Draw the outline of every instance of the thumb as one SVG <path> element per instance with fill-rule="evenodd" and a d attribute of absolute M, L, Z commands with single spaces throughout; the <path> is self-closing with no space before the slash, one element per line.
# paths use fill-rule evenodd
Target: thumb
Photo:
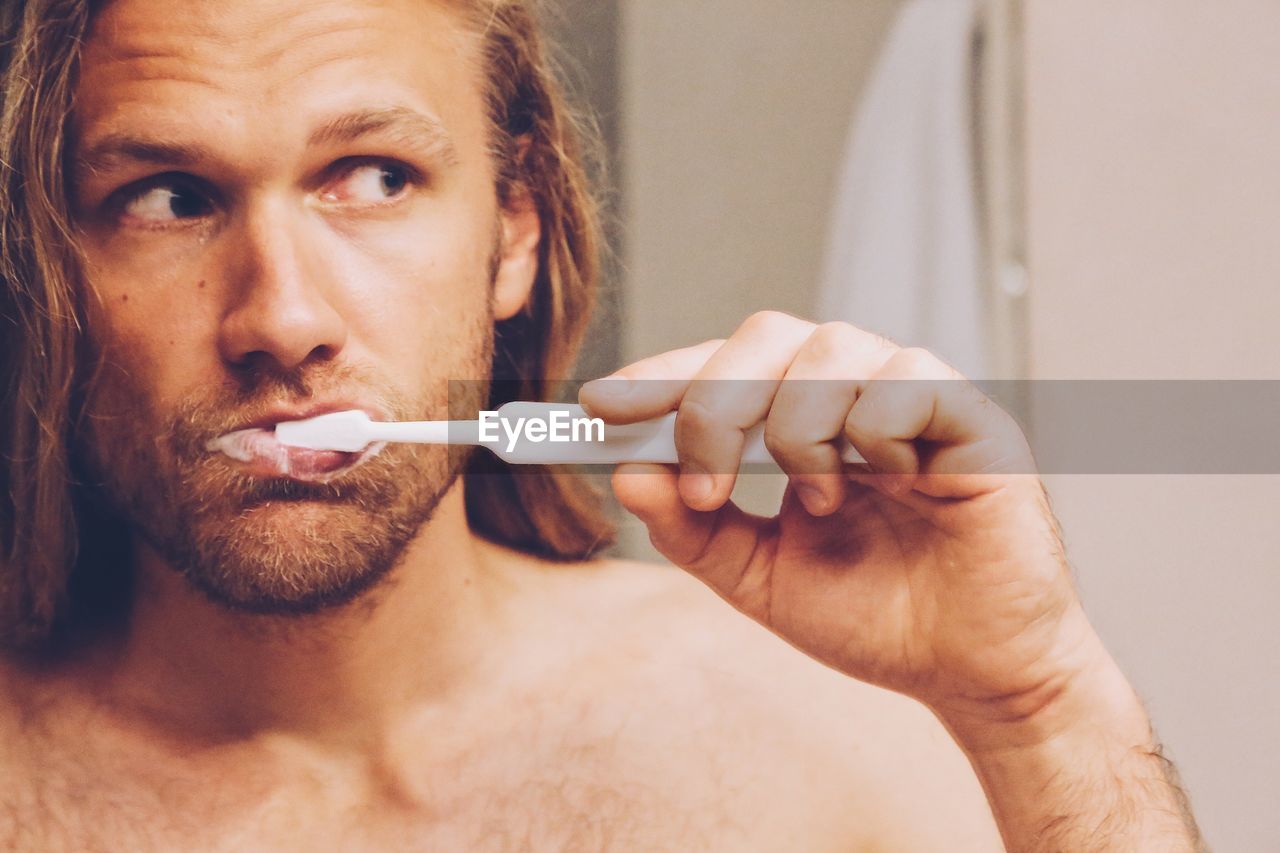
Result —
<path fill-rule="evenodd" d="M 752 616 L 764 612 L 772 549 L 763 546 L 773 540 L 769 535 L 771 520 L 747 513 L 730 501 L 714 511 L 703 512 L 689 508 L 679 495 L 677 466 L 632 463 L 618 466 L 612 478 L 613 491 L 624 508 L 638 517 L 647 526 L 652 544 L 666 558 L 700 579 L 733 605 Z"/>

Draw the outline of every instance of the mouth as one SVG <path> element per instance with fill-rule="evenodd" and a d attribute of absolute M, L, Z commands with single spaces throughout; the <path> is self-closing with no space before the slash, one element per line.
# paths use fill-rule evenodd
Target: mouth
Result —
<path fill-rule="evenodd" d="M 267 478 L 286 478 L 306 482 L 327 482 L 355 468 L 377 455 L 385 447 L 385 443 L 374 443 L 359 452 L 315 450 L 284 445 L 277 440 L 274 430 L 277 424 L 316 416 L 331 411 L 339 411 L 355 408 L 349 405 L 315 407 L 304 411 L 279 412 L 257 420 L 244 428 L 230 432 L 209 441 L 205 446 L 208 451 L 221 454 L 235 463 L 249 475 Z"/>

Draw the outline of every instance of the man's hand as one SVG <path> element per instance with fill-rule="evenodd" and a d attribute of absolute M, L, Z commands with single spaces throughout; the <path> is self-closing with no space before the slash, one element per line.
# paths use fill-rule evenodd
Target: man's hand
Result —
<path fill-rule="evenodd" d="M 911 695 L 941 712 L 1004 719 L 1034 714 L 1094 660 L 1093 634 L 1082 615 L 1028 447 L 1015 421 L 950 368 L 922 349 L 906 349 L 845 324 L 816 325 L 782 314 L 755 314 L 732 337 L 641 361 L 584 388 L 580 399 L 590 412 L 610 422 L 634 421 L 676 410 L 681 476 L 623 465 L 614 482 L 619 500 L 646 523 L 658 551 L 707 582 L 728 601 L 801 649 L 851 676 Z M 751 517 L 729 502 L 746 430 L 764 421 L 767 447 L 791 481 L 776 519 Z M 846 472 L 832 441 L 843 435 L 870 464 Z M 608 393 L 630 378 L 632 392 Z"/>
<path fill-rule="evenodd" d="M 1037 804 L 992 789 L 1045 782 L 1032 777 L 1061 774 L 1048 755 L 1076 751 L 1083 726 L 1129 726 L 1116 744 L 1099 744 L 1099 773 L 1151 742 L 1145 715 L 1083 614 L 1028 445 L 1016 422 L 951 368 L 921 349 L 905 349 L 844 323 L 817 325 L 768 311 L 749 318 L 731 337 L 645 359 L 581 389 L 580 403 L 610 424 L 632 422 L 675 411 L 680 472 L 661 466 L 620 466 L 613 480 L 618 500 L 646 524 L 655 547 L 674 563 L 695 574 L 736 607 L 809 654 L 854 677 L 913 696 L 933 709 L 975 761 L 1011 848 L 1062 814 L 1031 815 Z M 771 520 L 748 514 L 729 502 L 746 430 L 763 421 L 768 450 L 790 479 L 780 512 Z M 869 464 L 853 467 L 841 462 L 834 440 L 846 438 Z"/>

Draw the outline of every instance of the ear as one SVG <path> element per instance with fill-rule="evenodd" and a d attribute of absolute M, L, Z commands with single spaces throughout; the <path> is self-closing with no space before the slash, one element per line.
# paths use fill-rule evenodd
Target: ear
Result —
<path fill-rule="evenodd" d="M 531 195 L 523 185 L 517 184 L 510 191 L 507 204 L 500 214 L 502 242 L 494 285 L 494 308 L 496 320 L 506 320 L 518 313 L 528 303 L 538 271 L 539 249 L 542 236 L 539 212 Z M 520 151 L 522 156 L 525 145 L 521 144 Z"/>

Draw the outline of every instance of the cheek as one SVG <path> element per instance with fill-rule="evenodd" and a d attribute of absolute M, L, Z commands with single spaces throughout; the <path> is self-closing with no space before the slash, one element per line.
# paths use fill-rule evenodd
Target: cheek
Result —
<path fill-rule="evenodd" d="M 198 253 L 184 252 L 181 257 L 156 258 L 153 253 L 109 250 L 87 245 L 85 275 L 98 298 L 87 322 L 100 355 L 146 385 L 157 399 L 182 392 L 189 382 L 189 378 L 209 360 L 202 354 L 211 351 L 216 313 L 209 276 Z"/>
<path fill-rule="evenodd" d="M 345 283 L 340 298 L 352 338 L 376 353 L 441 353 L 455 345 L 462 333 L 473 336 L 475 328 L 492 327 L 490 264 L 494 246 L 494 230 L 474 224 L 469 226 L 453 222 L 401 224 L 349 235 L 334 241 L 340 248 L 331 255 L 341 267 L 336 278 Z"/>
<path fill-rule="evenodd" d="M 194 234 L 173 238 L 142 234 L 134 235 L 122 230 L 115 234 L 84 238 L 85 274 L 104 307 L 121 327 L 132 325 L 169 326 L 174 330 L 194 332 L 200 319 L 210 317 L 212 309 L 210 282 L 215 281 L 214 261 L 208 249 L 211 241 L 208 235 Z"/>
<path fill-rule="evenodd" d="M 93 336 L 105 372 L 115 376 L 114 385 L 128 385 L 135 397 L 148 401 L 148 407 L 155 411 L 165 411 L 207 380 L 208 374 L 200 375 L 196 359 L 181 330 L 164 323 L 150 324 L 143 322 L 146 315 L 130 316 L 131 312 L 117 312 L 108 320 L 95 325 Z"/>

